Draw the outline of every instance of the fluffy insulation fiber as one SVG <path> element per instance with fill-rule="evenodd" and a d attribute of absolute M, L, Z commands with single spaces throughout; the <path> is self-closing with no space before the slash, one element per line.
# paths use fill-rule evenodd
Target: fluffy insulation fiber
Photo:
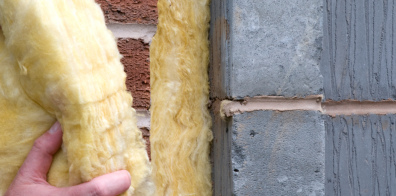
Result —
<path fill-rule="evenodd" d="M 153 177 L 156 187 L 156 195 L 160 196 L 169 195 L 212 195 L 211 168 L 209 158 L 209 150 L 210 142 L 213 138 L 211 130 L 211 119 L 207 107 L 209 91 L 208 72 L 209 51 L 208 32 L 210 16 L 209 5 L 209 0 L 159 0 L 158 4 L 159 18 L 158 30 L 151 44 L 150 57 L 152 114 L 151 121 L 151 146 L 153 170 Z"/>
<path fill-rule="evenodd" d="M 140 131 L 136 125 L 135 111 L 131 108 L 132 100 L 130 93 L 126 91 L 125 81 L 126 75 L 123 70 L 115 39 L 105 25 L 103 13 L 94 0 L 0 0 L 0 24 L 4 32 L 0 32 L 0 195 L 4 194 L 33 144 L 34 140 L 44 133 L 57 120 L 61 123 L 64 134 L 62 149 L 56 155 L 47 178 L 52 185 L 61 187 L 79 184 L 101 175 L 123 169 L 129 170 L 132 178 L 131 188 L 122 195 L 151 195 L 154 189 L 151 180 L 151 168 Z"/>

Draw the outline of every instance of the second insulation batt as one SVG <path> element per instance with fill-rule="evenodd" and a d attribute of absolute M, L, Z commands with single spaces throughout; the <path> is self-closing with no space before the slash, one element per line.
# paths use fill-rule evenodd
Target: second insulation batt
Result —
<path fill-rule="evenodd" d="M 208 33 L 210 17 L 209 0 L 158 0 L 158 6 L 159 18 L 158 29 L 150 48 L 151 94 L 151 146 L 153 170 L 153 177 L 156 187 L 156 196 L 170 195 L 175 196 L 183 195 L 206 196 L 212 195 L 211 167 L 209 158 L 210 142 L 213 138 L 211 130 L 211 118 L 208 110 L 209 92 L 208 67 L 209 61 L 209 48 Z"/>

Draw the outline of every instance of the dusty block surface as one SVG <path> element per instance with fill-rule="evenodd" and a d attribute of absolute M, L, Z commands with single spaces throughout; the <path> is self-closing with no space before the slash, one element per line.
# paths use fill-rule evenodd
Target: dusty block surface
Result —
<path fill-rule="evenodd" d="M 395 1 L 381 0 L 353 1 L 351 0 L 339 1 L 331 0 L 324 4 L 324 44 L 322 69 L 322 73 L 324 77 L 324 88 L 325 98 L 338 101 L 346 99 L 367 100 L 379 101 L 385 99 L 396 99 L 396 57 L 396 47 L 395 42 L 396 38 Z"/>
<path fill-rule="evenodd" d="M 230 53 L 230 57 L 231 61 L 229 66 L 230 82 L 230 93 L 232 97 L 238 97 L 262 95 L 271 95 L 292 97 L 295 96 L 304 97 L 308 95 L 319 94 L 323 94 L 323 79 L 320 72 L 320 60 L 322 48 L 322 42 L 323 32 L 322 28 L 323 12 L 323 0 L 291 0 L 287 1 L 271 0 L 232 0 L 232 9 L 229 24 L 230 24 L 229 35 L 231 44 Z"/>
<path fill-rule="evenodd" d="M 259 111 L 235 115 L 232 120 L 232 138 L 231 157 L 232 161 L 234 194 L 242 196 L 249 195 L 324 195 L 325 173 L 325 132 L 324 123 L 320 113 L 316 112 L 309 112 L 297 111 L 289 112 Z"/>
<path fill-rule="evenodd" d="M 374 196 L 396 195 L 396 135 L 396 126 L 395 128 L 396 115 L 372 115 L 356 116 L 348 116 L 326 117 L 326 195 L 331 196 L 352 196 L 356 195 L 363 196 L 376 195 Z"/>
<path fill-rule="evenodd" d="M 138 40 L 126 38 L 119 38 L 118 41 L 118 46 L 120 53 L 125 57 L 120 61 L 124 64 L 124 69 L 127 74 L 126 84 L 128 89 L 132 94 L 133 98 L 133 107 L 136 109 L 148 109 L 150 106 L 150 84 L 149 51 L 149 44 L 144 43 L 144 41 L 140 39 Z"/>
<path fill-rule="evenodd" d="M 106 23 L 131 23 L 136 24 L 134 23 L 143 24 L 157 24 L 158 20 L 157 0 L 96 0 L 97 3 L 100 4 L 105 16 Z"/>

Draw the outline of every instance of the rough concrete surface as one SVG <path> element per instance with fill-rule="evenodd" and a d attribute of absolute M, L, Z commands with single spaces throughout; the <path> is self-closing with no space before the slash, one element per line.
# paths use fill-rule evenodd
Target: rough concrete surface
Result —
<path fill-rule="evenodd" d="M 396 119 L 396 115 L 371 115 L 359 116 L 356 115 L 352 116 L 347 116 L 327 117 L 326 123 L 326 195 L 331 196 L 375 196 L 396 195 L 396 139 L 395 135 L 396 131 L 395 123 Z"/>
<path fill-rule="evenodd" d="M 320 73 L 320 61 L 322 46 L 322 40 L 323 0 L 281 0 L 232 0 L 232 10 L 230 24 L 231 51 L 230 74 L 230 87 L 232 97 L 240 97 L 262 95 L 271 95 L 291 97 L 296 96 L 303 97 L 307 95 L 322 94 L 323 88 L 323 79 Z"/>
<path fill-rule="evenodd" d="M 136 109 L 148 109 L 150 106 L 150 79 L 149 56 L 149 44 L 144 43 L 144 41 L 140 39 L 138 40 L 127 38 L 118 39 L 118 46 L 120 53 L 125 57 L 120 60 L 124 64 L 124 69 L 127 74 L 126 83 L 128 90 L 132 93 L 133 99 L 133 107 Z"/>
<path fill-rule="evenodd" d="M 158 20 L 157 0 L 95 0 L 101 7 L 104 13 L 105 17 L 106 23 L 120 23 L 141 24 L 157 24 Z"/>
<path fill-rule="evenodd" d="M 396 1 L 392 0 L 367 0 L 363 1 L 347 0 L 325 0 L 324 9 L 324 46 L 321 71 L 324 77 L 324 88 L 325 98 L 337 101 L 345 99 L 368 100 L 376 101 L 386 99 L 396 99 L 396 57 L 396 47 L 395 43 L 396 37 Z"/>
<path fill-rule="evenodd" d="M 315 195 L 317 196 L 324 195 L 325 173 L 325 132 L 324 123 L 320 113 L 311 111 L 275 112 L 273 111 L 259 111 L 235 115 L 232 120 L 232 148 L 231 152 L 233 172 L 234 194 L 242 196 L 269 195 Z"/>

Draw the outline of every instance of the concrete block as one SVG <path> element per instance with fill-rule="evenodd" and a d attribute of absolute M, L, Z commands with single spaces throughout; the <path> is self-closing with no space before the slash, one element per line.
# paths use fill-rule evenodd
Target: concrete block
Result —
<path fill-rule="evenodd" d="M 324 195 L 325 177 L 325 135 L 324 122 L 319 112 L 307 111 L 278 112 L 274 111 L 258 111 L 234 115 L 232 122 L 232 141 L 231 154 L 233 174 L 233 186 L 234 194 L 242 196 L 249 195 L 318 195 L 316 196 Z"/>
<path fill-rule="evenodd" d="M 324 88 L 325 98 L 338 101 L 346 99 L 367 100 L 377 101 L 385 99 L 396 99 L 396 60 L 396 49 L 395 40 L 396 38 L 395 1 L 383 0 L 351 1 L 353 0 L 327 0 L 324 6 L 324 31 L 322 65 L 321 70 L 324 77 Z"/>
<path fill-rule="evenodd" d="M 384 115 L 346 116 L 326 117 L 326 183 L 325 187 L 327 196 L 347 196 L 351 195 L 368 196 L 396 195 L 396 139 L 395 135 L 396 131 L 395 125 L 396 115 Z"/>
<path fill-rule="evenodd" d="M 247 96 L 266 95 L 271 95 L 291 97 L 295 96 L 304 97 L 307 95 L 322 94 L 323 88 L 323 79 L 320 72 L 320 61 L 322 46 L 322 23 L 323 17 L 322 0 L 264 0 L 232 0 L 232 9 L 230 15 L 230 59 L 229 67 L 230 80 L 230 96 L 239 98 Z"/>

